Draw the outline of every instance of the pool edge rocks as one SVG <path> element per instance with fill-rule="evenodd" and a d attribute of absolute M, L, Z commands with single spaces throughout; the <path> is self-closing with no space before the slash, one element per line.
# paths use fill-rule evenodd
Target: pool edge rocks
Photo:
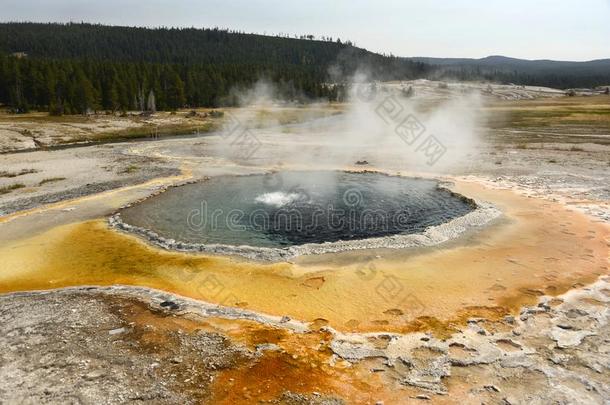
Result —
<path fill-rule="evenodd" d="M 468 231 L 484 226 L 502 215 L 501 211 L 489 202 L 470 198 L 454 191 L 449 184 L 439 182 L 438 188 L 449 192 L 453 195 L 464 200 L 473 206 L 473 210 L 459 217 L 454 218 L 445 223 L 428 227 L 423 232 L 408 234 L 398 234 L 354 240 L 317 243 L 310 243 L 282 248 L 268 247 L 257 247 L 245 245 L 211 244 L 191 243 L 164 237 L 149 229 L 128 224 L 122 221 L 120 211 L 142 201 L 126 204 L 108 218 L 108 224 L 112 228 L 139 236 L 155 246 L 168 250 L 189 253 L 201 253 L 224 256 L 237 256 L 250 260 L 266 262 L 275 262 L 288 261 L 299 256 L 324 254 L 358 250 L 375 249 L 401 249 L 434 246 L 456 238 Z M 169 188 L 165 188 L 154 193 L 147 198 L 160 194 Z M 198 182 L 192 181 L 174 187 Z"/>

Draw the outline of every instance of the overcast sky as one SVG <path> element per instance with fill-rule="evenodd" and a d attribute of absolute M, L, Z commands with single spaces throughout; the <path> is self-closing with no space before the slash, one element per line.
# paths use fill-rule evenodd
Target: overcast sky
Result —
<path fill-rule="evenodd" d="M 71 0 L 0 0 L 0 19 L 7 21 L 82 21 L 135 26 L 168 26 L 223 27 L 242 31 L 272 34 L 278 33 L 323 35 L 348 39 L 369 50 L 403 56 L 466 57 L 482 57 L 490 55 L 502 55 L 531 59 L 582 60 L 610 58 L 610 0 L 383 0 L 374 1 L 354 0 L 176 0 L 172 1 L 152 0 L 113 0 L 93 1 Z"/>

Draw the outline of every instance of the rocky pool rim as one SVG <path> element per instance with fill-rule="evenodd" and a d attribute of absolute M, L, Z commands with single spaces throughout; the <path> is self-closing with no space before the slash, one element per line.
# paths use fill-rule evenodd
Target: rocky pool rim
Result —
<path fill-rule="evenodd" d="M 453 190 L 453 182 L 433 177 L 411 176 L 374 170 L 324 170 L 330 172 L 362 174 L 369 173 L 391 177 L 420 180 L 431 180 L 436 182 L 436 188 L 449 193 L 471 206 L 472 210 L 441 224 L 429 226 L 419 233 L 400 233 L 384 236 L 333 242 L 309 243 L 284 247 L 262 247 L 241 245 L 193 243 L 167 238 L 150 229 L 128 224 L 121 219 L 121 212 L 168 191 L 171 189 L 193 184 L 204 183 L 214 178 L 260 176 L 293 170 L 287 169 L 239 174 L 222 174 L 214 176 L 205 176 L 201 178 L 162 187 L 149 195 L 121 206 L 108 217 L 107 221 L 110 228 L 140 237 L 149 244 L 164 250 L 185 253 L 199 253 L 220 256 L 234 256 L 249 260 L 264 262 L 287 262 L 300 256 L 317 255 L 372 249 L 404 249 L 434 246 L 455 239 L 469 231 L 481 228 L 502 215 L 501 211 L 489 202 L 466 196 Z"/>

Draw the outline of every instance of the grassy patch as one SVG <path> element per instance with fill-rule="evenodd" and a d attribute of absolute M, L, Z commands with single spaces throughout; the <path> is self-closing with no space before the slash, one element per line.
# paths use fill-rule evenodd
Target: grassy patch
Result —
<path fill-rule="evenodd" d="M 7 194 L 17 189 L 23 188 L 26 186 L 25 185 L 21 183 L 18 183 L 3 187 L 0 187 L 0 195 Z"/>
<path fill-rule="evenodd" d="M 35 173 L 39 172 L 39 170 L 33 169 L 23 169 L 18 172 L 16 172 L 0 171 L 0 177 L 8 178 L 12 178 L 23 175 Z"/>
<path fill-rule="evenodd" d="M 52 178 L 46 178 L 39 182 L 39 186 L 49 183 L 51 183 L 65 180 L 67 178 L 63 177 L 54 177 Z"/>
<path fill-rule="evenodd" d="M 580 147 L 574 146 L 572 146 L 569 150 L 573 152 L 580 152 L 584 151 L 584 149 Z"/>
<path fill-rule="evenodd" d="M 88 117 L 80 115 L 53 116 L 43 112 L 33 112 L 35 113 L 21 114 L 7 114 L 0 117 L 0 121 L 21 122 L 50 123 L 84 123 L 89 122 Z"/>
<path fill-rule="evenodd" d="M 139 170 L 139 167 L 136 165 L 129 165 L 129 166 L 119 172 L 121 174 L 129 174 L 135 172 Z"/>
<path fill-rule="evenodd" d="M 527 129 L 571 125 L 594 127 L 610 128 L 610 100 L 606 97 L 569 97 L 529 100 L 519 100 L 496 102 L 487 107 L 486 110 L 491 113 L 488 119 L 488 126 L 492 128 L 522 128 Z"/>
<path fill-rule="evenodd" d="M 67 144 L 77 142 L 104 142 L 126 140 L 144 138 L 153 138 L 159 136 L 184 135 L 192 133 L 206 133 L 217 129 L 219 125 L 209 122 L 201 124 L 182 124 L 157 127 L 150 125 L 134 128 L 129 128 L 117 131 L 94 134 L 90 136 L 73 138 L 61 142 Z"/>

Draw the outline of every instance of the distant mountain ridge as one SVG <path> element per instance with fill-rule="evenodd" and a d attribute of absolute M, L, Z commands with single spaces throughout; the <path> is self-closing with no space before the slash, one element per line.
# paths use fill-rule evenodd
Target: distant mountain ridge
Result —
<path fill-rule="evenodd" d="M 539 64 L 543 63 L 560 64 L 583 64 L 610 63 L 610 58 L 597 59 L 586 61 L 570 61 L 546 59 L 535 59 L 533 60 L 509 57 L 500 55 L 492 55 L 482 58 L 449 58 L 427 57 L 409 57 L 408 59 L 439 65 L 458 64 L 485 64 L 489 65 L 500 64 Z"/>
<path fill-rule="evenodd" d="M 515 58 L 497 55 L 491 55 L 480 59 L 468 58 L 441 58 L 419 57 L 407 58 L 405 59 L 436 65 L 448 66 L 463 65 L 474 65 L 500 67 L 516 67 L 530 69 L 548 69 L 572 67 L 581 67 L 599 68 L 601 67 L 610 68 L 610 58 L 604 59 L 599 59 L 587 61 L 561 61 L 546 59 L 531 60 Z"/>
<path fill-rule="evenodd" d="M 446 58 L 414 57 L 405 59 L 436 66 L 437 75 L 455 76 L 466 80 L 478 75 L 483 78 L 494 79 L 504 81 L 509 81 L 521 84 L 536 84 L 562 88 L 571 87 L 592 87 L 610 84 L 610 58 L 587 61 L 558 61 L 545 59 L 535 60 L 520 59 L 497 55 L 493 55 L 479 59 L 469 58 Z"/>

